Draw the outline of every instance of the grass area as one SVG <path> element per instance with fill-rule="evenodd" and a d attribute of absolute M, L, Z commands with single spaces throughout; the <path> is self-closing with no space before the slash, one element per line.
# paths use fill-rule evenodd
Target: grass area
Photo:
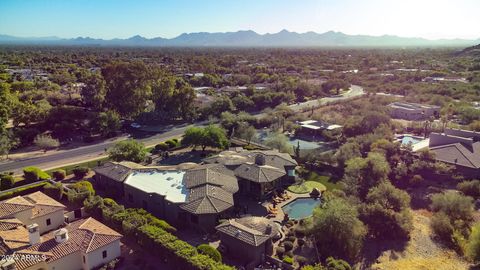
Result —
<path fill-rule="evenodd" d="M 60 169 L 61 169 L 65 170 L 67 175 L 69 175 L 73 173 L 73 169 L 76 167 L 87 167 L 91 169 L 97 167 L 99 163 L 102 163 L 108 160 L 108 156 L 104 158 L 98 159 L 85 162 L 81 163 L 73 164 L 66 166 L 48 170 L 46 172 L 51 175 L 53 171 Z"/>
<path fill-rule="evenodd" d="M 327 188 L 322 184 L 318 182 L 314 181 L 306 181 L 299 185 L 292 185 L 288 187 L 288 190 L 291 192 L 299 194 L 309 193 L 315 188 L 316 188 L 321 192 L 325 191 Z"/>
<path fill-rule="evenodd" d="M 340 189 L 339 185 L 338 184 L 333 182 L 330 176 L 320 175 L 314 172 L 310 172 L 305 179 L 306 182 L 309 181 L 321 183 L 322 185 L 326 187 L 327 190 Z"/>

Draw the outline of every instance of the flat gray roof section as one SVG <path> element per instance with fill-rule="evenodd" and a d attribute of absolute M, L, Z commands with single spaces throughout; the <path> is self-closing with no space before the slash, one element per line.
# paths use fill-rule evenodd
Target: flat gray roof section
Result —
<path fill-rule="evenodd" d="M 149 170 L 135 171 L 127 177 L 124 183 L 147 193 L 155 193 L 164 196 L 166 200 L 175 203 L 182 203 L 186 202 L 189 191 L 183 183 L 183 179 L 185 171 L 178 170 L 166 171 L 168 170 L 161 171 L 154 169 Z"/>

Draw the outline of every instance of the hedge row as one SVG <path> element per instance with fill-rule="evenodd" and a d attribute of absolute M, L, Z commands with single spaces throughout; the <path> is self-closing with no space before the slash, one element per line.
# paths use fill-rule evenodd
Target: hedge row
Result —
<path fill-rule="evenodd" d="M 21 187 L 12 191 L 0 194 L 0 200 L 3 200 L 18 196 L 24 195 L 38 191 L 40 191 L 42 190 L 44 185 L 48 183 L 44 182 L 42 183 L 41 183 L 26 187 Z"/>
<path fill-rule="evenodd" d="M 195 270 L 232 270 L 232 267 L 216 261 L 207 255 L 199 254 L 195 247 L 179 239 L 171 233 L 177 230 L 165 221 L 159 219 L 142 209 L 132 208 L 125 209 L 122 205 L 118 205 L 114 200 L 97 196 L 91 196 L 84 201 L 85 210 L 93 216 L 101 220 L 110 226 L 122 232 L 125 236 L 135 240 L 143 247 L 147 250 L 150 250 L 160 257 L 168 260 L 178 266 L 178 269 Z"/>

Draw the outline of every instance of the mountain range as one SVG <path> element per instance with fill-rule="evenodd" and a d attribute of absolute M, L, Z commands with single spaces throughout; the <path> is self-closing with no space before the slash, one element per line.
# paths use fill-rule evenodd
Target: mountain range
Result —
<path fill-rule="evenodd" d="M 308 32 L 304 33 L 291 32 L 286 30 L 271 34 L 259 34 L 253 31 L 249 30 L 247 31 L 208 33 L 209 32 L 186 33 L 170 39 L 159 37 L 149 39 L 138 35 L 132 37 L 127 39 L 96 39 L 88 37 L 80 37 L 68 39 L 56 37 L 18 37 L 6 35 L 0 35 L 0 44 L 31 45 L 51 45 L 74 46 L 131 46 L 154 47 L 428 47 L 441 46 L 462 47 L 471 46 L 480 43 L 480 39 L 475 40 L 457 39 L 444 39 L 432 40 L 421 38 L 402 37 L 390 35 L 377 36 L 359 35 L 350 35 L 339 32 L 330 31 L 323 33 Z"/>

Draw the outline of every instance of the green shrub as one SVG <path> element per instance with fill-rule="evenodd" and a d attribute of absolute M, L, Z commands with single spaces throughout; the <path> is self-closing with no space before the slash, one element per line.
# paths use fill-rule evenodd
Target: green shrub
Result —
<path fill-rule="evenodd" d="M 76 176 L 74 177 L 81 178 L 85 177 L 88 173 L 90 169 L 87 167 L 75 167 L 73 170 L 73 174 Z"/>
<path fill-rule="evenodd" d="M 309 260 L 305 257 L 301 256 L 296 256 L 295 259 L 298 263 L 301 266 L 306 265 L 308 261 Z"/>
<path fill-rule="evenodd" d="M 285 256 L 282 261 L 285 263 L 292 265 L 293 265 L 293 258 L 288 256 Z"/>
<path fill-rule="evenodd" d="M 32 166 L 33 167 L 25 167 L 23 170 L 24 177 L 26 181 L 31 182 L 35 182 L 41 180 L 46 180 L 50 179 L 50 176 L 46 173 L 40 169 Z"/>
<path fill-rule="evenodd" d="M 289 236 L 285 239 L 290 242 L 295 243 L 296 239 L 296 237 L 292 235 L 290 236 Z"/>
<path fill-rule="evenodd" d="M 297 241 L 299 247 L 301 247 L 305 244 L 305 240 L 303 238 L 299 238 Z"/>
<path fill-rule="evenodd" d="M 293 249 L 294 244 L 290 241 L 285 241 L 284 240 L 283 245 L 285 249 L 285 251 L 289 251 Z"/>
<path fill-rule="evenodd" d="M 55 180 L 60 181 L 65 179 L 66 175 L 66 171 L 62 169 L 58 169 L 52 172 L 52 174 L 53 178 L 55 178 Z"/>
<path fill-rule="evenodd" d="M 1 174 L 0 177 L 0 190 L 6 190 L 14 187 L 15 181 L 14 177 L 12 175 L 8 174 Z"/>
<path fill-rule="evenodd" d="M 177 144 L 175 141 L 171 140 L 168 140 L 165 142 L 166 146 L 167 144 L 169 148 L 174 148 L 178 145 Z"/>
<path fill-rule="evenodd" d="M 468 196 L 470 196 L 474 198 L 479 198 L 480 196 L 480 180 L 473 180 L 471 181 L 464 181 L 460 183 L 457 185 L 457 189 L 461 191 L 464 194 Z"/>
<path fill-rule="evenodd" d="M 276 253 L 279 258 L 282 258 L 285 252 L 285 248 L 281 247 L 277 247 L 276 249 Z"/>
<path fill-rule="evenodd" d="M 57 200 L 61 200 L 63 196 L 63 184 L 58 182 L 53 185 L 51 183 L 47 183 L 43 186 L 43 190 L 45 194 Z"/>
<path fill-rule="evenodd" d="M 9 192 L 3 193 L 0 196 L 0 200 L 3 200 L 18 196 L 20 196 L 32 193 L 43 189 L 43 187 L 46 183 L 44 183 L 46 182 L 37 184 L 27 187 L 21 187 Z"/>
<path fill-rule="evenodd" d="M 155 146 L 155 150 L 158 152 L 161 151 L 165 151 L 169 149 L 169 147 L 166 143 L 162 142 L 160 143 Z"/>
<path fill-rule="evenodd" d="M 219 251 L 211 246 L 207 244 L 202 244 L 198 246 L 197 249 L 200 254 L 203 254 L 208 256 L 218 262 L 220 262 L 222 261 L 222 257 Z"/>
<path fill-rule="evenodd" d="M 326 260 L 326 263 L 327 269 L 332 270 L 350 270 L 352 269 L 349 263 L 345 261 L 340 259 L 336 259 L 332 257 L 328 257 Z"/>

